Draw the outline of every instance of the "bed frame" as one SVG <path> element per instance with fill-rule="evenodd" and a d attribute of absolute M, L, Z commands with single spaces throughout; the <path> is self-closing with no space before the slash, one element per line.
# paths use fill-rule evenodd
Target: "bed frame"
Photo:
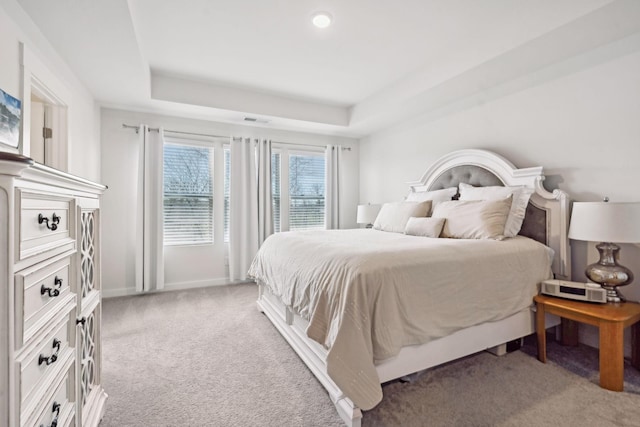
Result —
<path fill-rule="evenodd" d="M 452 152 L 437 160 L 425 173 L 419 181 L 409 183 L 410 191 L 427 191 L 456 186 L 461 182 L 477 186 L 502 185 L 508 186 L 521 185 L 534 188 L 520 234 L 530 237 L 547 245 L 555 251 L 552 269 L 556 278 L 570 280 L 570 249 L 568 244 L 567 231 L 569 216 L 569 200 L 566 194 L 560 190 L 548 191 L 542 185 L 544 178 L 542 167 L 518 169 L 510 162 L 497 154 L 485 150 L 470 149 Z M 530 307 L 500 321 L 484 323 L 467 328 L 423 345 L 404 347 L 397 356 L 376 366 L 381 383 L 406 376 L 489 348 L 496 354 L 505 354 L 506 343 L 535 333 L 534 315 Z M 270 320 L 326 389 L 340 416 L 348 426 L 360 427 L 363 413 L 342 392 L 328 375 L 326 368 L 326 349 L 305 335 L 307 322 L 271 294 L 266 286 L 259 283 L 258 307 Z"/>

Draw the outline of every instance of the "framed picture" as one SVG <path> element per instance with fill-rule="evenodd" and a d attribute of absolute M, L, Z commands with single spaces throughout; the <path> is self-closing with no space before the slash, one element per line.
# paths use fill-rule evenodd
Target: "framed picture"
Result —
<path fill-rule="evenodd" d="M 19 143 L 21 107 L 21 101 L 13 97 L 0 89 L 0 143 L 8 145 L 14 148 L 17 148 Z"/>

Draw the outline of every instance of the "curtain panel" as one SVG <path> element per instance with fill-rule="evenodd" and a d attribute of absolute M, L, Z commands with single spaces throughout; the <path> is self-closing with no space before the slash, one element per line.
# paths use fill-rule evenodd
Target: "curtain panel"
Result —
<path fill-rule="evenodd" d="M 325 229 L 340 229 L 339 212 L 339 199 L 340 193 L 339 189 L 340 171 L 339 173 L 342 154 L 342 147 L 338 145 L 327 145 L 325 152 L 325 186 L 326 196 Z"/>
<path fill-rule="evenodd" d="M 138 167 L 136 187 L 137 200 L 136 205 L 136 258 L 135 262 L 136 270 L 136 292 L 146 292 L 164 288 L 164 254 L 163 231 L 163 162 L 164 132 L 162 128 L 157 131 L 151 130 L 145 125 L 141 125 L 138 129 Z"/>
<path fill-rule="evenodd" d="M 262 243 L 273 231 L 272 195 L 271 186 L 271 141 L 232 137 L 230 143 L 230 211 L 229 218 L 229 276 L 231 281 L 242 281 L 247 280 L 247 273 L 253 259 Z"/>

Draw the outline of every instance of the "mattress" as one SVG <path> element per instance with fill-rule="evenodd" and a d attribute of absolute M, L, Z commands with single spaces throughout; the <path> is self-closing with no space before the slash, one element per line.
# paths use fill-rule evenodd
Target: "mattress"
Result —
<path fill-rule="evenodd" d="M 502 319 L 529 306 L 540 282 L 551 277 L 552 250 L 536 241 L 521 236 L 501 241 L 489 240 L 439 239 L 411 236 L 368 229 L 286 232 L 274 234 L 265 241 L 250 267 L 249 276 L 263 284 L 286 305 L 308 321 L 307 336 L 327 348 L 327 373 L 346 395 L 360 408 L 366 410 L 375 406 L 383 397 L 375 364 L 395 356 L 405 346 L 425 343 L 470 326 Z"/>

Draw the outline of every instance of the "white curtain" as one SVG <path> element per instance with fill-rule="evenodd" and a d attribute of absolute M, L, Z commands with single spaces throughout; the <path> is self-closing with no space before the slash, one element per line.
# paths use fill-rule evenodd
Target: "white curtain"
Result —
<path fill-rule="evenodd" d="M 267 140 L 256 141 L 249 138 L 232 138 L 230 142 L 230 198 L 229 231 L 229 272 L 230 280 L 246 280 L 248 270 L 253 259 L 264 239 L 273 233 L 273 217 L 271 203 L 271 142 Z"/>
<path fill-rule="evenodd" d="M 257 179 L 258 211 L 258 243 L 260 247 L 265 239 L 271 235 L 274 231 L 273 211 L 272 202 L 272 179 L 271 163 L 272 151 L 271 140 L 264 140 L 257 141 L 257 168 L 256 175 Z"/>
<path fill-rule="evenodd" d="M 342 146 L 327 145 L 325 153 L 325 164 L 326 196 L 325 229 L 336 229 L 340 228 L 339 215 L 339 181 L 340 175 L 339 171 L 342 153 Z"/>
<path fill-rule="evenodd" d="M 138 166 L 136 223 L 137 227 L 136 244 L 136 292 L 146 292 L 164 288 L 163 216 L 163 156 L 164 134 L 163 129 L 151 130 L 145 125 L 141 125 L 138 130 L 139 157 Z"/>

